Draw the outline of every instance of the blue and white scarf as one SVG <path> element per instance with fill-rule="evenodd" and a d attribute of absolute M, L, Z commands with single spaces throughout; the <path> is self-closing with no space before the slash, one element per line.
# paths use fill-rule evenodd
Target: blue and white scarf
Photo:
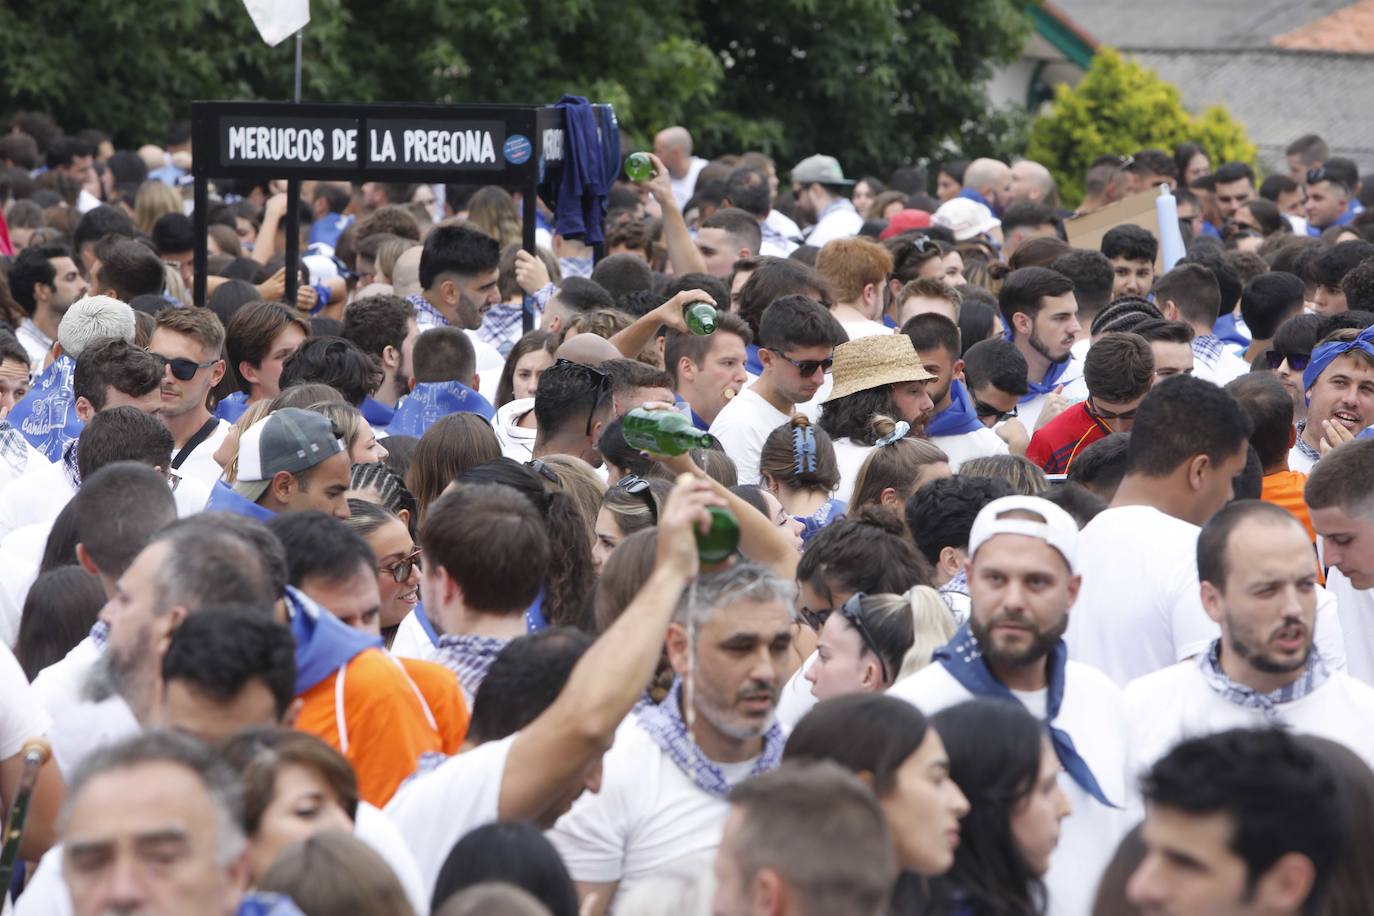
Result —
<path fill-rule="evenodd" d="M 985 428 L 978 416 L 972 396 L 960 380 L 956 379 L 951 382 L 949 393 L 951 401 L 948 407 L 934 416 L 928 425 L 926 433 L 929 437 L 949 436 L 969 434 Z"/>
<path fill-rule="evenodd" d="M 1068 653 L 1066 642 L 1060 639 L 1047 657 L 1047 692 L 1045 724 L 1049 732 L 1054 750 L 1061 764 L 1072 779 L 1101 804 L 1111 808 L 1118 807 L 1107 798 L 1087 763 L 1079 754 L 1070 735 L 1053 724 L 1061 708 L 1065 688 Z M 937 649 L 933 656 L 959 683 L 976 696 L 1019 702 L 1009 688 L 1000 682 L 987 667 L 976 639 L 966 623 L 943 648 Z"/>
<path fill-rule="evenodd" d="M 1296 428 L 1295 447 L 1301 455 L 1314 462 L 1320 461 L 1321 457 L 1320 452 L 1305 441 L 1303 437 L 1307 425 L 1306 420 L 1298 424 Z"/>
<path fill-rule="evenodd" d="M 440 636 L 437 646 L 438 661 L 455 673 L 469 703 L 474 699 L 481 684 L 491 666 L 510 640 L 505 638 L 470 635 L 455 635 L 445 634 Z"/>
<path fill-rule="evenodd" d="M 1301 699 L 1313 693 L 1329 680 L 1330 674 L 1315 649 L 1310 652 L 1302 674 L 1292 683 L 1271 693 L 1261 693 L 1233 680 L 1222 670 L 1220 662 L 1221 639 L 1212 642 L 1210 649 L 1199 657 L 1198 666 L 1206 684 L 1225 699 L 1245 708 L 1260 710 L 1268 724 L 1284 728 L 1291 727 L 1282 714 L 1280 705 Z"/>
<path fill-rule="evenodd" d="M 643 706 L 638 713 L 637 723 L 684 774 L 688 776 L 699 789 L 718 798 L 725 798 L 732 788 L 718 764 L 706 757 L 690 736 L 681 712 L 682 680 L 676 677 L 669 693 L 660 704 Z M 763 751 L 748 775 L 752 777 L 776 768 L 780 762 L 785 741 L 781 727 L 775 720 L 763 736 Z"/>
<path fill-rule="evenodd" d="M 30 444 L 52 462 L 60 461 L 65 446 L 79 437 L 84 425 L 76 414 L 73 387 L 75 360 L 65 355 L 55 360 L 37 379 L 32 390 L 10 411 L 8 421 L 23 434 Z"/>

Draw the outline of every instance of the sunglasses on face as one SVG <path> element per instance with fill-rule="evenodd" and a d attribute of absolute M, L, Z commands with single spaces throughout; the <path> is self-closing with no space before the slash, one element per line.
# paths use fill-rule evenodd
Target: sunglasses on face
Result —
<path fill-rule="evenodd" d="M 1099 408 L 1091 397 L 1088 398 L 1088 410 L 1095 417 L 1103 421 L 1122 420 L 1133 420 L 1136 414 L 1136 409 L 1132 409 L 1127 411 L 1117 412 L 1104 411 Z"/>
<path fill-rule="evenodd" d="M 1018 407 L 1014 406 L 1010 411 L 1004 411 L 974 398 L 974 403 L 976 415 L 980 418 L 995 418 L 997 422 L 1001 422 L 1006 419 L 1018 417 Z"/>
<path fill-rule="evenodd" d="M 655 527 L 658 521 L 658 508 L 648 481 L 635 475 L 629 475 L 618 482 L 615 487 L 625 493 L 640 499 L 645 505 Z"/>
<path fill-rule="evenodd" d="M 834 361 L 833 356 L 820 360 L 796 360 L 786 355 L 783 351 L 773 348 L 767 348 L 771 352 L 782 358 L 797 369 L 802 378 L 807 378 L 815 374 L 818 369 L 827 372 L 832 368 Z"/>
<path fill-rule="evenodd" d="M 1272 371 L 1278 370 L 1282 363 L 1286 360 L 1293 371 L 1302 373 L 1307 367 L 1311 358 L 1310 354 L 1287 354 L 1274 349 L 1267 349 L 1264 354 L 1266 366 Z"/>
<path fill-rule="evenodd" d="M 169 358 L 157 353 L 152 353 L 165 367 L 169 367 L 174 377 L 180 381 L 190 381 L 199 370 L 213 366 L 219 360 L 215 359 L 204 362 L 197 362 L 184 358 Z"/>
<path fill-rule="evenodd" d="M 397 584 L 405 584 L 412 574 L 413 569 L 420 567 L 422 550 L 416 547 L 413 552 L 395 563 L 379 567 L 380 571 L 389 574 Z"/>

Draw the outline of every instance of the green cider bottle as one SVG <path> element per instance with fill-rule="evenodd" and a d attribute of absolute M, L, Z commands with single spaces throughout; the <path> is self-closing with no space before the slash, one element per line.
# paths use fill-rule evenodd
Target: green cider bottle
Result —
<path fill-rule="evenodd" d="M 653 410 L 641 407 L 632 410 L 623 417 L 622 423 L 623 433 L 626 443 L 636 449 L 662 455 L 674 456 L 683 454 L 692 448 L 708 448 L 712 443 L 712 438 L 706 433 L 692 426 L 690 419 L 682 413 L 668 409 Z"/>
<path fill-rule="evenodd" d="M 637 183 L 644 183 L 652 177 L 653 171 L 653 164 L 648 155 L 642 152 L 635 152 L 628 156 L 625 163 L 625 172 L 630 180 Z"/>
<path fill-rule="evenodd" d="M 718 506 L 712 506 L 707 508 L 711 516 L 711 525 L 709 531 L 704 535 L 698 529 L 695 534 L 700 562 L 710 565 L 723 562 L 735 553 L 738 547 L 740 536 L 738 520 L 729 510 Z"/>
<path fill-rule="evenodd" d="M 715 305 L 703 302 L 693 302 L 684 309 L 683 318 L 689 329 L 695 335 L 700 336 L 711 335 L 717 328 L 717 317 Z"/>

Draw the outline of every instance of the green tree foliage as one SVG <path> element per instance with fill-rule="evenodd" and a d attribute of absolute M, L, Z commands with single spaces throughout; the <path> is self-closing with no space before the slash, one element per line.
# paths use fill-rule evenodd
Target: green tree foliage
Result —
<path fill-rule="evenodd" d="M 1228 161 L 1243 161 L 1255 164 L 1257 150 L 1246 134 L 1243 126 L 1221 107 L 1212 106 L 1196 117 L 1183 107 L 1178 87 L 1160 78 L 1154 71 L 1120 55 L 1114 49 L 1104 48 L 1096 54 L 1093 64 L 1077 87 L 1059 86 L 1050 111 L 1033 122 L 1026 156 L 1048 165 L 1067 201 L 1076 201 L 1082 198 L 1084 176 L 1094 159 L 1103 154 L 1129 155 L 1143 148 L 1161 148 L 1171 152 L 1177 144 L 1190 141 L 1203 145 L 1213 165 Z"/>
<path fill-rule="evenodd" d="M 983 84 L 996 63 L 1016 55 L 1029 28 L 1025 10 L 1033 0 L 779 0 L 744 4 L 705 0 L 509 0 L 499 4 L 451 0 L 314 0 L 304 43 L 303 98 L 310 100 L 551 103 L 567 92 L 614 103 L 625 131 L 640 144 L 666 124 L 687 123 L 706 155 L 755 147 L 776 154 L 784 167 L 812 152 L 829 152 L 854 173 L 907 163 L 935 152 L 985 111 Z M 191 99 L 285 99 L 291 92 L 293 50 L 289 41 L 270 50 L 258 38 L 240 0 L 51 0 L 0 4 L 0 110 L 49 110 L 67 130 L 101 126 L 125 146 L 158 139 L 170 119 L 186 116 Z"/>

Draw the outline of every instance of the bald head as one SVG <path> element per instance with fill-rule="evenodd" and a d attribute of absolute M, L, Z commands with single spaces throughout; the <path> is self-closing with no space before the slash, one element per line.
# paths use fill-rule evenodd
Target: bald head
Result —
<path fill-rule="evenodd" d="M 686 175 L 690 166 L 693 149 L 692 137 L 686 128 L 679 126 L 671 126 L 657 133 L 654 139 L 654 152 L 662 160 L 674 178 L 681 178 Z"/>
<path fill-rule="evenodd" d="M 556 352 L 555 357 L 598 368 L 607 360 L 624 358 L 622 354 L 606 339 L 591 333 L 581 333 L 567 338 Z"/>
<path fill-rule="evenodd" d="M 408 249 L 399 256 L 395 262 L 392 273 L 393 294 L 402 297 L 421 294 L 422 290 L 419 279 L 419 267 L 424 247 L 417 245 Z"/>
<path fill-rule="evenodd" d="M 967 168 L 964 175 L 964 187 L 979 192 L 998 212 L 1010 203 L 1011 170 L 1006 164 L 998 160 L 987 158 L 981 158 L 973 161 Z"/>
<path fill-rule="evenodd" d="M 1055 182 L 1048 169 L 1040 163 L 1030 160 L 1022 160 L 1011 166 L 1011 198 L 1013 202 L 1027 201 L 1032 203 L 1053 204 L 1051 199 L 1056 189 Z"/>

